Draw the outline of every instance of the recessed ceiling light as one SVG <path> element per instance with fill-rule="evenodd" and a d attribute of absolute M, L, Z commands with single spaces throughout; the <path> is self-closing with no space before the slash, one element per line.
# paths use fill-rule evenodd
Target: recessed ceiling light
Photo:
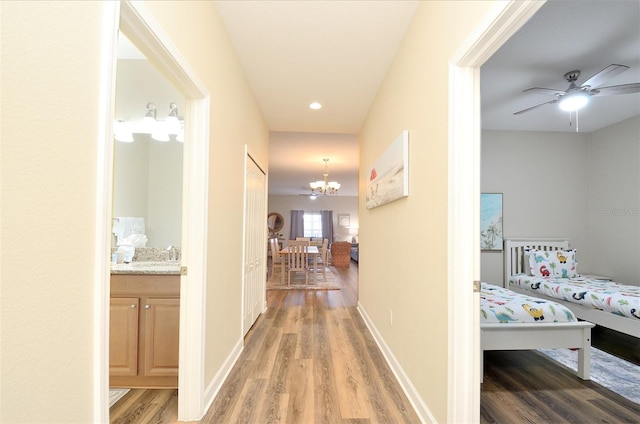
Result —
<path fill-rule="evenodd" d="M 321 104 L 317 102 L 314 102 L 310 104 L 309 107 L 314 110 L 317 110 L 322 108 L 322 106 Z"/>

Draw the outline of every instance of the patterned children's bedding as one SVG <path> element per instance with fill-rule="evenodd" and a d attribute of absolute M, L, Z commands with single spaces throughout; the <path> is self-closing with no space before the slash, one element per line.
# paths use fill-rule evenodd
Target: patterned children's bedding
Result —
<path fill-rule="evenodd" d="M 537 292 L 547 296 L 594 308 L 615 314 L 619 316 L 640 319 L 640 286 L 626 285 L 610 281 L 584 277 L 564 278 L 548 278 L 538 277 L 522 274 L 509 277 L 509 283 L 533 293 Z"/>
<path fill-rule="evenodd" d="M 480 295 L 481 301 L 480 307 L 481 319 L 481 323 L 534 323 L 573 322 L 577 321 L 576 317 L 569 309 L 558 303 L 538 298 L 517 293 L 504 288 L 482 282 Z"/>

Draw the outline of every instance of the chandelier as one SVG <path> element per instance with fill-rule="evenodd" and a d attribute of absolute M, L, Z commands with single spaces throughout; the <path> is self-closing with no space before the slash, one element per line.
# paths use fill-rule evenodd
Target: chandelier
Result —
<path fill-rule="evenodd" d="M 333 181 L 328 182 L 328 163 L 329 159 L 326 158 L 322 160 L 325 162 L 325 166 L 323 176 L 323 181 L 313 181 L 309 183 L 311 190 L 312 195 L 317 195 L 321 194 L 326 195 L 336 194 L 340 188 L 340 183 Z"/>

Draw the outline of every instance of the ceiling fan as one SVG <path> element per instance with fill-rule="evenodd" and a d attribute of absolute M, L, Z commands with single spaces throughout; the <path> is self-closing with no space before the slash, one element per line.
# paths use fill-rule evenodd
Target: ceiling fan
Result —
<path fill-rule="evenodd" d="M 590 97 L 636 93 L 640 92 L 640 83 L 634 83 L 602 87 L 600 86 L 607 81 L 630 68 L 625 65 L 611 64 L 590 78 L 579 86 L 575 83 L 580 76 L 580 71 L 576 70 L 565 73 L 564 77 L 570 84 L 568 88 L 563 90 L 535 87 L 524 90 L 525 93 L 551 94 L 556 95 L 555 99 L 544 103 L 515 112 L 514 115 L 518 115 L 548 104 L 553 104 L 558 103 L 561 109 L 567 111 L 575 111 L 585 106 Z"/>

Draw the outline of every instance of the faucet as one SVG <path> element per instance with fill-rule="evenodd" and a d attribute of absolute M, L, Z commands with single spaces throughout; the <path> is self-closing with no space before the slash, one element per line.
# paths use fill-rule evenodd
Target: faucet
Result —
<path fill-rule="evenodd" d="M 166 249 L 169 253 L 169 261 L 176 261 L 178 258 L 177 250 L 176 250 L 175 246 L 171 245 L 169 245 Z"/>

